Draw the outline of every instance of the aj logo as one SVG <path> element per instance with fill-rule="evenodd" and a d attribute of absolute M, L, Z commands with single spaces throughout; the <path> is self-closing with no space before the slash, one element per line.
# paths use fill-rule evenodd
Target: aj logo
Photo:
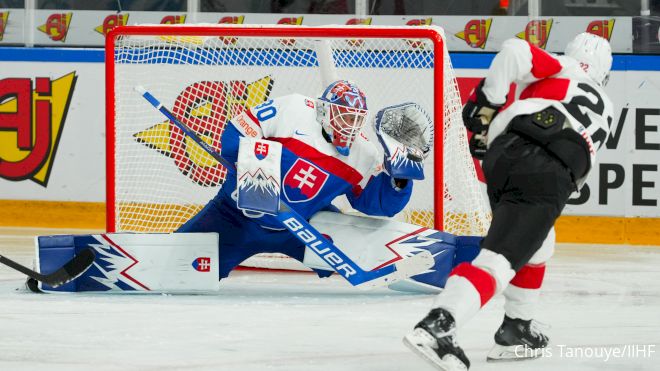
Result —
<path fill-rule="evenodd" d="M 243 81 L 203 81 L 194 83 L 186 87 L 177 97 L 171 110 L 175 116 L 194 131 L 216 151 L 220 151 L 221 145 L 220 141 L 226 122 L 246 109 L 267 101 L 272 88 L 273 80 L 269 75 L 250 83 Z M 226 169 L 191 139 L 186 136 L 179 128 L 169 122 L 165 121 L 154 125 L 143 131 L 138 132 L 133 135 L 136 140 L 172 159 L 179 170 L 197 184 L 210 187 L 222 184 L 226 175 Z"/>
<path fill-rule="evenodd" d="M 516 37 L 523 39 L 527 41 L 531 44 L 536 46 L 542 49 L 545 49 L 550 33 L 553 21 L 551 18 L 546 20 L 533 20 L 528 23 L 524 31 L 517 34 L 516 33 Z"/>
<path fill-rule="evenodd" d="M 29 179 L 42 186 L 47 186 L 55 155 L 71 100 L 76 80 L 75 71 L 54 80 L 45 77 L 29 78 L 9 78 L 0 80 L 0 177 L 10 180 L 17 181 Z"/>
<path fill-rule="evenodd" d="M 303 19 L 302 15 L 299 17 L 289 17 L 281 18 L 277 23 L 277 24 L 286 25 L 302 25 Z M 291 46 L 295 45 L 296 41 L 295 39 L 280 39 L 279 42 L 283 45 L 287 46 Z"/>
<path fill-rule="evenodd" d="M 242 16 L 226 16 L 222 18 L 218 21 L 218 24 L 243 24 L 245 16 L 240 15 Z M 219 38 L 225 43 L 223 44 L 230 45 L 235 45 L 239 39 L 235 37 L 224 36 Z"/>
<path fill-rule="evenodd" d="M 408 26 L 428 26 L 432 24 L 432 18 L 427 18 L 423 19 L 412 19 L 407 21 L 406 24 Z M 423 49 L 425 45 L 423 41 L 420 40 L 408 39 L 406 41 L 408 45 L 412 47 L 413 48 L 419 49 Z"/>
<path fill-rule="evenodd" d="M 352 18 L 348 20 L 345 24 L 348 25 L 369 25 L 372 23 L 372 19 L 373 18 L 370 17 L 366 18 Z M 364 40 L 360 39 L 350 39 L 345 41 L 352 47 L 360 47 L 364 44 Z"/>
<path fill-rule="evenodd" d="M 102 24 L 93 29 L 104 37 L 112 28 L 119 26 L 127 25 L 129 17 L 128 12 L 123 14 L 112 14 L 105 17 Z"/>
<path fill-rule="evenodd" d="M 45 23 L 37 27 L 38 30 L 46 34 L 51 40 L 64 42 L 66 38 L 71 21 L 72 13 L 58 13 L 49 15 Z"/>
<path fill-rule="evenodd" d="M 185 14 L 183 15 L 167 15 L 162 18 L 160 22 L 160 24 L 185 24 L 186 15 Z"/>
<path fill-rule="evenodd" d="M 0 12 L 0 41 L 2 41 L 3 40 L 9 16 L 9 11 L 5 11 L 7 12 Z"/>
<path fill-rule="evenodd" d="M 611 19 L 609 20 L 596 20 L 589 23 L 585 31 L 604 38 L 610 41 L 615 22 L 615 19 Z"/>
<path fill-rule="evenodd" d="M 465 41 L 467 45 L 473 48 L 477 48 L 484 49 L 487 41 L 492 22 L 492 18 L 487 19 L 475 19 L 468 21 L 465 25 L 464 30 L 455 34 L 455 36 Z"/>

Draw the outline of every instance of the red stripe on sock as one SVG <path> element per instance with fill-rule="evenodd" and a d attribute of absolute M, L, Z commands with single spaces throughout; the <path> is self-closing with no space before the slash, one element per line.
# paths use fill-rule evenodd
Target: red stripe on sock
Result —
<path fill-rule="evenodd" d="M 479 293 L 482 307 L 493 297 L 496 287 L 496 283 L 494 278 L 491 274 L 484 270 L 474 266 L 469 263 L 461 263 L 453 269 L 450 275 L 457 275 L 466 278 L 475 288 Z"/>
<path fill-rule="evenodd" d="M 542 285 L 543 280 L 545 271 L 545 264 L 532 265 L 528 264 L 521 268 L 510 282 L 510 284 L 520 288 L 529 289 L 539 289 Z"/>

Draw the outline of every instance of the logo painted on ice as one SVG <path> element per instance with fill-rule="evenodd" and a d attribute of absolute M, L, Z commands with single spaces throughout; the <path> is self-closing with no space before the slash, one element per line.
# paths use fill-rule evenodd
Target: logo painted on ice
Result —
<path fill-rule="evenodd" d="M 268 156 L 269 146 L 267 143 L 260 142 L 256 142 L 254 147 L 254 151 L 255 155 L 258 160 L 262 160 Z"/>
<path fill-rule="evenodd" d="M 200 272 L 210 272 L 211 266 L 211 258 L 209 257 L 199 257 L 193 261 L 192 265 L 194 269 Z"/>
<path fill-rule="evenodd" d="M 258 133 L 245 119 L 238 115 L 252 104 L 267 101 L 274 81 L 269 75 L 252 82 L 242 80 L 222 81 L 201 81 L 190 84 L 178 95 L 171 109 L 175 116 L 194 131 L 218 152 L 221 148 L 220 141 L 225 125 L 209 125 L 209 123 L 224 123 L 237 117 L 238 129 L 243 131 L 246 136 L 256 137 Z M 223 183 L 226 176 L 226 169 L 205 152 L 200 154 L 199 146 L 192 141 L 182 140 L 185 136 L 181 130 L 166 120 L 153 125 L 142 131 L 132 134 L 136 141 L 172 159 L 181 173 L 195 183 L 205 187 L 213 187 Z M 162 137 L 169 138 L 163 141 Z"/>
<path fill-rule="evenodd" d="M 329 176 L 326 172 L 320 169 L 311 163 L 303 159 L 297 159 L 284 178 L 284 193 L 288 201 L 293 203 L 300 202 L 305 202 L 313 199 L 324 185 Z"/>

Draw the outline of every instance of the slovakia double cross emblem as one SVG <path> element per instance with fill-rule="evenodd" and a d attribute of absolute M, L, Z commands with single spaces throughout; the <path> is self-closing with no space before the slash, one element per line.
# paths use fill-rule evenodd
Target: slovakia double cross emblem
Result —
<path fill-rule="evenodd" d="M 269 145 L 266 143 L 262 143 L 264 142 L 256 141 L 254 147 L 254 151 L 255 155 L 258 160 L 262 160 L 266 157 L 267 157 L 269 149 Z"/>
<path fill-rule="evenodd" d="M 305 202 L 315 198 L 329 177 L 328 173 L 322 170 L 315 165 L 303 159 L 298 158 L 286 174 L 283 181 L 284 189 L 284 193 L 289 202 L 293 203 L 300 202 Z"/>
<path fill-rule="evenodd" d="M 200 272 L 210 272 L 211 266 L 211 258 L 209 257 L 199 257 L 193 261 L 192 265 L 194 269 Z"/>

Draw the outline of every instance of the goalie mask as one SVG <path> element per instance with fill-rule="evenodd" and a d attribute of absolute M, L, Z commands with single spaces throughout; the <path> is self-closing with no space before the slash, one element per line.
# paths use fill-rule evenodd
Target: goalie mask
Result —
<path fill-rule="evenodd" d="M 578 35 L 568 44 L 565 50 L 565 55 L 573 58 L 577 60 L 582 68 L 592 80 L 601 86 L 605 86 L 609 78 L 609 73 L 611 68 L 612 62 L 611 48 L 609 42 L 605 39 L 599 36 L 585 32 Z"/>
<path fill-rule="evenodd" d="M 317 102 L 317 118 L 324 130 L 330 137 L 332 143 L 340 154 L 348 157 L 350 148 L 353 143 L 359 134 L 366 120 L 367 114 L 367 109 L 366 98 L 363 92 L 353 83 L 343 80 L 339 80 L 329 85 L 325 90 Z"/>

